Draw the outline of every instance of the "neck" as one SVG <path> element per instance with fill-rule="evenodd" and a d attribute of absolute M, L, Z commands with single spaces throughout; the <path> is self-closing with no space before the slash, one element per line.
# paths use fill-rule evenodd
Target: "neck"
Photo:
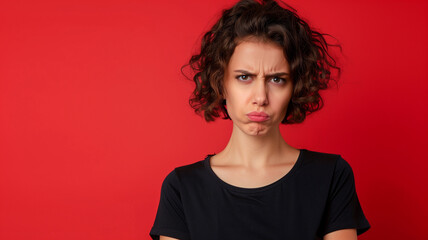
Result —
<path fill-rule="evenodd" d="M 239 128 L 234 125 L 231 137 L 222 154 L 225 158 L 231 164 L 241 165 L 249 167 L 262 167 L 269 164 L 273 164 L 283 158 L 283 157 L 286 152 L 290 152 L 293 148 L 285 142 L 278 128 L 274 129 L 263 135 L 248 135 L 240 130 Z"/>

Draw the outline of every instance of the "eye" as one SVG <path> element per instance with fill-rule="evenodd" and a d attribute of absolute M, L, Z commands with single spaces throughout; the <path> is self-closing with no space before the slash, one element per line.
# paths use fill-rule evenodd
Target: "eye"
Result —
<path fill-rule="evenodd" d="M 236 76 L 236 80 L 237 79 L 241 81 L 247 81 L 251 78 L 250 77 L 249 75 L 238 75 L 240 76 Z"/>
<path fill-rule="evenodd" d="M 275 76 L 276 77 L 272 77 L 271 81 L 277 84 L 282 84 L 286 82 L 286 79 L 284 78 L 282 78 Z"/>

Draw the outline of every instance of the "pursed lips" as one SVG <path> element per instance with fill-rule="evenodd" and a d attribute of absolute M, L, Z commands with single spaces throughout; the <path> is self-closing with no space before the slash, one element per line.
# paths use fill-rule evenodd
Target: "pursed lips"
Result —
<path fill-rule="evenodd" d="M 270 116 L 264 112 L 258 112 L 255 111 L 248 113 L 247 116 L 251 121 L 257 122 L 261 122 L 269 120 Z"/>

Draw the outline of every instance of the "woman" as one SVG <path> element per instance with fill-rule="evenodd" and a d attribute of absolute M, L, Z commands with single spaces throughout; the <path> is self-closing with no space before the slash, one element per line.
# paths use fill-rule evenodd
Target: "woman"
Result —
<path fill-rule="evenodd" d="M 160 202 L 155 222 L 150 234 L 153 239 L 190 239 L 194 240 L 227 239 L 310 239 L 349 240 L 368 230 L 370 226 L 361 209 L 356 192 L 352 170 L 348 163 L 339 155 L 294 148 L 285 142 L 280 133 L 279 123 L 301 123 L 307 115 L 321 108 L 322 102 L 318 91 L 327 88 L 331 77 L 331 70 L 339 70 L 327 51 L 329 45 L 320 33 L 313 30 L 292 10 L 282 8 L 274 1 L 261 1 L 243 0 L 224 12 L 221 18 L 203 38 L 200 53 L 192 57 L 189 64 L 195 72 L 193 79 L 196 86 L 190 103 L 197 113 L 202 113 L 208 122 L 222 114 L 233 121 L 233 130 L 229 141 L 224 150 L 214 155 L 208 155 L 204 160 L 177 168 L 166 177 L 162 186 Z"/>

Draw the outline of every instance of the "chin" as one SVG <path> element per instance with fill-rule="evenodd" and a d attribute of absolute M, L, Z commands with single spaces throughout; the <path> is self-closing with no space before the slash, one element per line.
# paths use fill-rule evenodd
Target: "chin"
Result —
<path fill-rule="evenodd" d="M 254 124 L 250 124 L 250 126 L 247 126 L 247 128 L 245 132 L 249 135 L 255 136 L 259 136 L 267 134 L 269 130 L 269 127 L 259 123 L 252 123 Z"/>

